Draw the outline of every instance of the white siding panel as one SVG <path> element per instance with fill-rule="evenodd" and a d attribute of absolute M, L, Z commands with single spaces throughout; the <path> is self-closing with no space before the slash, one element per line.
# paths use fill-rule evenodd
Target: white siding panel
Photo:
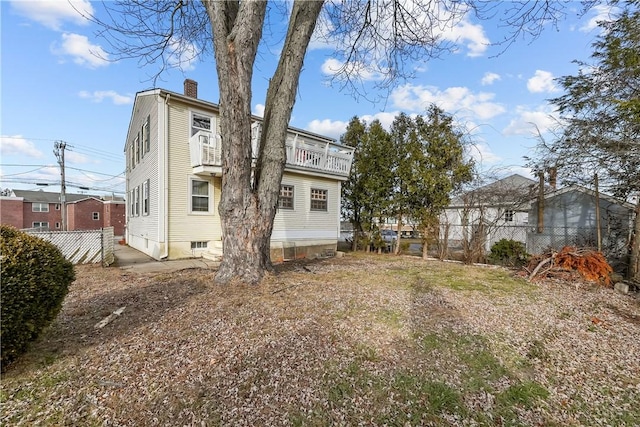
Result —
<path fill-rule="evenodd" d="M 168 145 L 169 167 L 168 179 L 169 191 L 168 210 L 169 232 L 169 240 L 174 249 L 170 249 L 170 258 L 175 256 L 179 257 L 182 255 L 174 253 L 177 247 L 186 248 L 185 244 L 194 241 L 212 241 L 221 239 L 221 230 L 220 221 L 217 210 L 220 194 L 221 183 L 220 178 L 206 177 L 193 175 L 190 160 L 189 142 L 190 128 L 190 107 L 173 100 L 170 102 L 169 117 L 169 136 Z M 192 178 L 209 181 L 210 185 L 210 196 L 214 196 L 210 212 L 206 214 L 190 212 L 190 187 Z M 180 249 L 181 254 L 184 249 Z"/>
<path fill-rule="evenodd" d="M 160 141 L 160 133 L 158 127 L 158 104 L 163 105 L 155 93 L 137 97 L 135 104 L 124 153 L 127 157 L 127 207 L 126 211 L 127 221 L 127 232 L 130 244 L 142 251 L 150 254 L 157 251 L 159 236 L 159 213 L 158 209 L 159 169 L 160 163 L 158 145 Z M 139 162 L 132 167 L 130 160 L 129 150 L 138 134 L 142 135 L 141 129 L 149 116 L 150 151 L 144 153 Z M 142 195 L 142 185 L 149 179 L 149 215 L 143 215 L 141 208 L 139 216 L 132 216 L 130 210 L 131 204 L 129 198 L 132 190 L 139 186 L 140 195 Z M 144 241 L 144 245 L 139 244 Z"/>
<path fill-rule="evenodd" d="M 328 239 L 337 239 L 339 230 L 340 189 L 339 182 L 335 180 L 285 172 L 281 183 L 294 186 L 294 210 L 279 209 L 274 220 L 274 226 L 272 236 L 272 242 L 281 241 L 294 241 Z M 327 211 L 311 211 L 310 206 L 310 196 L 312 188 L 327 190 L 328 198 Z"/>

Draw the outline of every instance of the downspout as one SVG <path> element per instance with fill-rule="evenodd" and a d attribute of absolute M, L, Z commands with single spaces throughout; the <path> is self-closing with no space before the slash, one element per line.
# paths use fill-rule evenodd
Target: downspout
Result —
<path fill-rule="evenodd" d="M 168 198 L 168 193 L 169 189 L 168 182 L 168 143 L 169 125 L 168 121 L 169 117 L 169 108 L 170 94 L 166 94 L 163 111 L 164 129 L 162 141 L 162 176 L 160 181 L 162 184 L 162 196 L 163 200 L 162 203 L 163 209 L 159 213 L 163 215 L 163 232 L 164 250 L 160 257 L 161 259 L 165 259 L 168 257 L 169 249 L 169 237 Z"/>

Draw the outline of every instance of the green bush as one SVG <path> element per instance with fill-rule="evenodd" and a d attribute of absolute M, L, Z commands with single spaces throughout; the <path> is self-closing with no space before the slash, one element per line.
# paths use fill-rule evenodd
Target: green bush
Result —
<path fill-rule="evenodd" d="M 59 249 L 50 243 L 6 225 L 0 225 L 0 257 L 2 270 L 0 299 L 1 313 L 1 360 L 3 367 L 26 351 L 28 344 L 35 340 L 43 329 L 50 324 L 59 312 L 64 298 L 68 291 L 68 287 L 75 279 L 73 265 L 65 259 Z"/>
<path fill-rule="evenodd" d="M 507 266 L 517 267 L 526 264 L 530 256 L 526 251 L 524 244 L 515 240 L 501 239 L 492 246 L 488 258 L 491 263 Z"/>

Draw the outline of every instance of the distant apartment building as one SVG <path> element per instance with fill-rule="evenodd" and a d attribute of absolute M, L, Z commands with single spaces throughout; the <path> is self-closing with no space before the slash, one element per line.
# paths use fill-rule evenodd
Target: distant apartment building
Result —
<path fill-rule="evenodd" d="M 11 196 L 0 196 L 0 223 L 11 225 L 20 229 L 30 229 L 63 230 L 62 219 L 62 206 L 60 202 L 60 194 L 51 192 L 23 190 L 13 190 Z M 106 227 L 114 227 L 114 235 L 120 236 L 124 234 L 125 218 L 125 200 L 120 197 L 109 197 L 81 194 L 66 194 L 67 230 L 94 230 Z"/>

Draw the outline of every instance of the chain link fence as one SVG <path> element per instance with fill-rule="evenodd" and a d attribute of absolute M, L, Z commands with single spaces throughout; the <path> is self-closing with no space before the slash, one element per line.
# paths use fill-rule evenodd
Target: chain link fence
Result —
<path fill-rule="evenodd" d="M 490 226 L 477 224 L 465 226 L 452 224 L 441 224 L 439 240 L 434 250 L 440 258 L 462 260 L 469 262 L 484 262 L 493 245 L 502 239 L 513 240 L 523 243 L 528 254 L 540 254 L 553 249 L 559 250 L 566 246 L 570 246 L 597 250 L 597 230 L 593 228 L 579 227 L 545 227 L 542 232 L 538 233 L 535 226 L 527 225 L 517 225 L 513 226 L 499 225 Z M 616 271 L 623 271 L 629 261 L 630 233 L 629 228 L 622 227 L 616 228 L 609 227 L 601 230 L 601 250 L 609 262 Z"/>

